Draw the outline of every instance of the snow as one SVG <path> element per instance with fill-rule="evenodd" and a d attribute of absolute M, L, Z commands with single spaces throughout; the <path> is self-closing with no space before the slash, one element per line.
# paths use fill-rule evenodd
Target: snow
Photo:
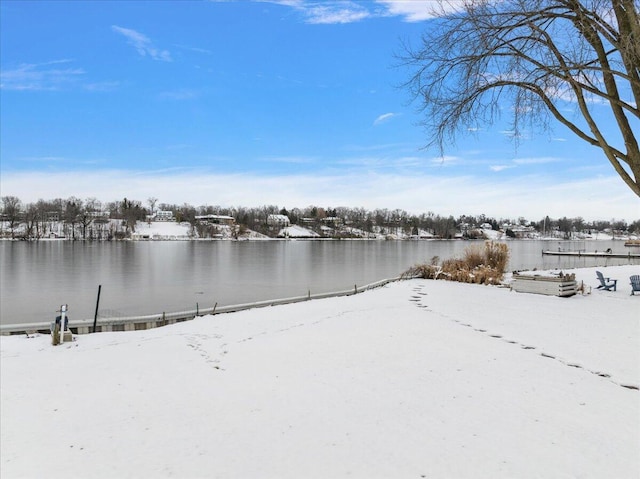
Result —
<path fill-rule="evenodd" d="M 309 229 L 296 225 L 291 225 L 293 226 L 286 227 L 280 230 L 278 237 L 303 238 L 318 238 L 320 235 L 313 231 Z"/>
<path fill-rule="evenodd" d="M 640 296 L 630 296 L 629 275 L 639 273 L 638 266 L 606 267 L 606 276 L 618 278 L 618 292 L 596 290 L 595 268 L 571 270 L 591 294 L 562 298 L 512 292 L 508 288 L 423 280 L 397 282 L 362 294 L 206 317 L 154 330 L 76 336 L 76 341 L 53 348 L 47 335 L 0 337 L 1 398 L 0 477 L 83 477 L 378 478 L 532 478 L 536 477 L 637 478 L 640 474 L 640 391 L 631 388 L 640 386 Z"/>
<path fill-rule="evenodd" d="M 138 221 L 136 224 L 135 232 L 132 236 L 133 239 L 144 237 L 147 239 L 165 240 L 186 239 L 190 239 L 191 235 L 191 226 L 188 222 L 178 223 L 173 221 L 147 222 Z"/>

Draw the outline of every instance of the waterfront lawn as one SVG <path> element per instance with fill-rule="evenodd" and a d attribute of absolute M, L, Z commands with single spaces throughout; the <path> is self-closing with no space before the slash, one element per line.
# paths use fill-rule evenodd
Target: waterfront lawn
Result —
<path fill-rule="evenodd" d="M 1 337 L 0 477 L 141 477 L 336 478 L 345 477 L 434 478 L 593 477 L 637 478 L 640 473 L 640 391 L 640 328 L 638 320 L 640 297 L 629 295 L 628 276 L 638 273 L 638 266 L 606 267 L 606 275 L 619 279 L 618 292 L 592 290 L 591 294 L 562 298 L 512 292 L 508 288 L 427 280 L 408 280 L 363 294 L 212 316 L 154 330 L 77 336 L 77 341 L 53 348 L 48 336 Z M 588 290 L 598 285 L 594 267 L 575 271 Z"/>

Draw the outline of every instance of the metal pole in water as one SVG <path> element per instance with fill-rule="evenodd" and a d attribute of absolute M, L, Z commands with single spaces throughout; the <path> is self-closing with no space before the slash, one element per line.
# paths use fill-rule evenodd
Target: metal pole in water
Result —
<path fill-rule="evenodd" d="M 92 332 L 95 333 L 97 328 L 97 320 L 99 305 L 101 290 L 101 285 L 99 285 L 97 297 L 95 312 Z"/>

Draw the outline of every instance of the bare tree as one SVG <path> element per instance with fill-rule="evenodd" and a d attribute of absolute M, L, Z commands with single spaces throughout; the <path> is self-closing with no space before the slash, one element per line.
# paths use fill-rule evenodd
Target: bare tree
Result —
<path fill-rule="evenodd" d="M 158 199 L 154 197 L 149 197 L 147 200 L 150 210 L 150 214 L 152 217 L 155 211 L 155 207 L 158 201 Z"/>
<path fill-rule="evenodd" d="M 15 238 L 15 229 L 21 222 L 22 208 L 22 204 L 21 200 L 17 197 L 13 196 L 2 196 L 3 214 L 9 224 L 12 239 Z"/>
<path fill-rule="evenodd" d="M 123 201 L 121 202 L 120 207 L 122 214 L 123 222 L 125 226 L 127 235 L 129 232 L 134 233 L 137 221 L 144 218 L 145 212 L 141 205 L 140 201 L 134 200 L 129 200 L 125 197 Z"/>
<path fill-rule="evenodd" d="M 29 240 L 36 239 L 36 240 L 40 238 L 39 223 L 38 219 L 39 219 L 38 209 L 36 204 L 31 203 L 26 206 L 24 213 L 25 233 L 25 239 Z"/>
<path fill-rule="evenodd" d="M 458 10 L 451 13 L 451 8 L 443 8 L 439 18 L 423 36 L 418 47 L 406 46 L 400 60 L 413 71 L 405 86 L 414 94 L 425 117 L 424 124 L 430 135 L 430 143 L 442 147 L 464 129 L 494 122 L 505 103 L 510 103 L 515 138 L 527 122 L 549 128 L 551 118 L 555 119 L 584 141 L 600 149 L 619 175 L 636 195 L 640 196 L 640 152 L 636 135 L 640 130 L 640 17 L 638 0 L 506 0 L 498 2 L 486 0 L 462 0 Z M 607 119 L 601 119 L 595 109 L 606 111 Z M 603 129 L 605 125 L 615 125 L 613 134 Z"/>
<path fill-rule="evenodd" d="M 78 221 L 81 227 L 83 240 L 87 240 L 87 230 L 92 224 L 96 218 L 97 213 L 99 213 L 101 206 L 100 202 L 94 197 L 91 197 L 86 199 L 78 214 Z"/>
<path fill-rule="evenodd" d="M 83 204 L 82 200 L 72 196 L 67 199 L 65 204 L 64 215 L 64 222 L 68 225 L 70 225 L 72 239 L 75 240 L 76 236 L 75 226 L 80 222 L 80 214 L 83 208 Z"/>

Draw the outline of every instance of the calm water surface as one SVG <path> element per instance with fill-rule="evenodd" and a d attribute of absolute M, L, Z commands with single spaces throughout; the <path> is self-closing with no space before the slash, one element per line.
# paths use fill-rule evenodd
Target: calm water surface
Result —
<path fill-rule="evenodd" d="M 99 316 L 127 316 L 186 310 L 233 304 L 342 290 L 397 276 L 414 264 L 428 261 L 436 255 L 443 259 L 461 255 L 472 242 L 458 241 L 258 241 L 239 242 L 227 241 L 199 242 L 78 242 L 58 241 L 22 242 L 0 241 L 1 289 L 0 322 L 4 324 L 50 321 L 61 303 L 69 303 L 71 319 L 88 319 L 94 316 L 98 285 L 102 285 Z M 596 251 L 611 248 L 614 252 L 629 253 L 621 241 L 509 241 L 511 258 L 509 269 L 544 269 L 629 264 L 628 260 L 604 258 L 577 258 L 542 256 L 542 249 L 555 249 Z"/>

